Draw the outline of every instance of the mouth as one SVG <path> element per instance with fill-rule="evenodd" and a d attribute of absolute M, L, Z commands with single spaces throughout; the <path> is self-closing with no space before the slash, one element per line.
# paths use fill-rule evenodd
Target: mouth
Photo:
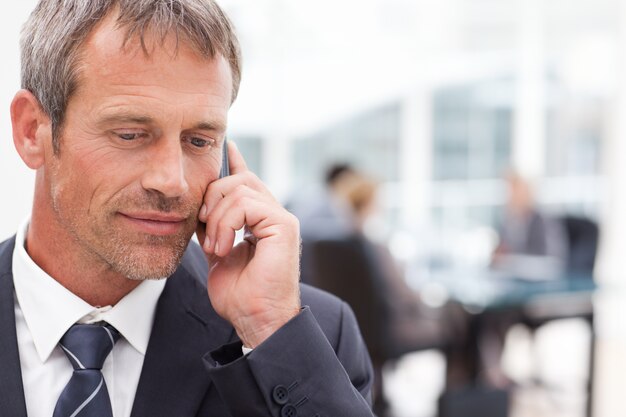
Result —
<path fill-rule="evenodd" d="M 160 236 L 165 236 L 177 234 L 183 229 L 187 221 L 187 217 L 176 213 L 150 212 L 140 212 L 126 213 L 118 212 L 121 218 L 132 228 L 143 233 Z"/>

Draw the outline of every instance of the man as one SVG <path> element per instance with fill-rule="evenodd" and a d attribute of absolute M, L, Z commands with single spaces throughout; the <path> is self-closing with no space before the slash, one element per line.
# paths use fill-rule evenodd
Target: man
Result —
<path fill-rule="evenodd" d="M 492 268 L 509 276 L 520 279 L 543 280 L 561 277 L 565 270 L 569 250 L 566 232 L 561 221 L 543 212 L 536 204 L 532 187 L 528 179 L 511 169 L 505 176 L 508 194 L 499 230 L 499 242 L 492 256 Z M 493 315 L 486 315 L 483 319 L 484 329 L 481 342 L 481 356 L 485 367 L 484 374 L 487 383 L 497 388 L 508 389 L 513 383 L 501 367 L 502 355 L 505 348 L 506 337 L 511 327 L 523 321 L 527 313 L 527 308 L 521 309 L 510 308 Z"/>
<path fill-rule="evenodd" d="M 302 238 L 305 242 L 323 239 L 343 237 L 353 234 L 355 230 L 349 204 L 341 193 L 343 185 L 354 172 L 353 168 L 346 164 L 334 164 L 328 168 L 325 177 L 325 188 L 294 199 L 288 208 L 297 216 L 300 222 L 300 231 Z"/>
<path fill-rule="evenodd" d="M 312 259 L 312 247 L 317 241 L 327 239 L 337 239 L 350 236 L 356 231 L 353 222 L 353 217 L 348 203 L 341 192 L 344 182 L 354 173 L 354 169 L 347 164 L 339 163 L 331 166 L 327 169 L 325 177 L 325 188 L 297 196 L 287 204 L 287 209 L 297 217 L 300 223 L 300 232 L 302 240 L 301 267 L 301 282 L 315 286 Z"/>
<path fill-rule="evenodd" d="M 25 25 L 22 40 L 22 89 L 15 96 L 11 105 L 14 144 L 25 164 L 36 171 L 33 213 L 14 238 L 0 244 L 0 411 L 6 416 L 174 416 L 369 416 L 370 362 L 351 311 L 337 299 L 298 284 L 299 233 L 297 221 L 278 204 L 258 178 L 249 172 L 235 145 L 228 148 L 232 176 L 218 179 L 229 106 L 236 97 L 240 77 L 239 50 L 231 25 L 217 5 L 209 0 L 41 0 Z M 235 231 L 247 227 L 246 240 L 233 248 Z M 189 244 L 195 231 L 202 246 Z"/>
<path fill-rule="evenodd" d="M 508 197 L 500 228 L 500 242 L 494 252 L 493 261 L 493 267 L 524 277 L 543 279 L 560 275 L 564 270 L 567 261 L 568 251 L 568 243 L 564 225 L 557 219 L 543 212 L 536 206 L 531 186 L 527 180 L 512 170 L 505 175 L 508 188 Z"/>

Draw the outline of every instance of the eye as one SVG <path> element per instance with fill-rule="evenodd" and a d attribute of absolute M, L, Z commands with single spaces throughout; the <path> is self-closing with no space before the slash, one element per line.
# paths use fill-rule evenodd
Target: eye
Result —
<path fill-rule="evenodd" d="M 211 138 L 200 136 L 193 136 L 184 136 L 183 141 L 191 146 L 193 150 L 202 152 L 207 151 L 211 149 L 215 146 L 216 141 Z"/>
<path fill-rule="evenodd" d="M 136 139 L 140 136 L 139 135 L 138 133 L 119 133 L 117 134 L 119 138 L 125 141 L 131 141 Z"/>
<path fill-rule="evenodd" d="M 193 145 L 200 148 L 203 147 L 209 146 L 210 144 L 211 143 L 207 140 L 202 138 L 195 137 L 193 137 L 189 139 L 189 142 Z"/>
<path fill-rule="evenodd" d="M 151 140 L 151 132 L 145 129 L 119 127 L 121 128 L 109 130 L 108 135 L 112 145 L 121 149 L 132 149 L 143 146 Z"/>
<path fill-rule="evenodd" d="M 147 133 L 144 131 L 140 131 L 128 129 L 117 130 L 112 132 L 114 136 L 124 142 L 129 142 L 136 141 L 143 138 L 147 137 Z"/>

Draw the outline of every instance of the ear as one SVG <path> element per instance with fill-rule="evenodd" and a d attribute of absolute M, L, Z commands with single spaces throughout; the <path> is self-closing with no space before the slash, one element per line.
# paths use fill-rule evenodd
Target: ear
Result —
<path fill-rule="evenodd" d="M 14 144 L 18 153 L 27 166 L 33 169 L 38 169 L 44 164 L 45 158 L 45 150 L 47 143 L 51 144 L 52 137 L 51 124 L 51 120 L 42 109 L 38 100 L 32 93 L 23 89 L 18 91 L 12 101 L 10 109 Z"/>

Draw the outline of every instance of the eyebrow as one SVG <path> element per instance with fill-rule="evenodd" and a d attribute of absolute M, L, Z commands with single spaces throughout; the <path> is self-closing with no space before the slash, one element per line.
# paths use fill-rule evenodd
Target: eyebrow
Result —
<path fill-rule="evenodd" d="M 191 130 L 201 130 L 210 131 L 223 132 L 227 129 L 226 128 L 223 123 L 219 122 L 214 122 L 202 121 L 204 122 L 200 122 L 191 128 L 193 129 Z"/>
<path fill-rule="evenodd" d="M 114 122 L 120 122 L 142 124 L 154 124 L 154 119 L 148 116 L 141 116 L 129 114 L 112 114 L 114 115 L 107 116 L 99 120 L 99 124 L 106 124 Z"/>
<path fill-rule="evenodd" d="M 131 114 L 113 114 L 105 117 L 99 121 L 99 124 L 104 125 L 112 123 L 131 123 L 147 125 L 155 125 L 155 119 L 149 116 L 143 116 Z M 197 130 L 212 131 L 221 133 L 226 131 L 225 123 L 214 121 L 201 121 L 190 128 L 184 130 Z"/>

